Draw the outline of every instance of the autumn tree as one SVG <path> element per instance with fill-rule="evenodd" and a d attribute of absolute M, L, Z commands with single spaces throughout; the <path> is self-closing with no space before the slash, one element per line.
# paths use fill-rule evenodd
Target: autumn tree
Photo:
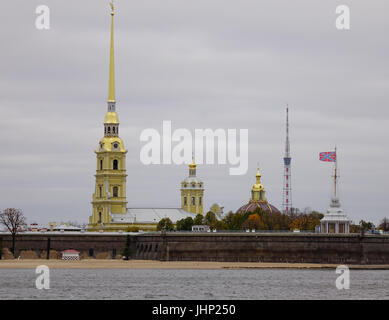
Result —
<path fill-rule="evenodd" d="M 242 227 L 246 229 L 253 229 L 257 230 L 262 228 L 260 227 L 263 226 L 263 222 L 261 220 L 260 216 L 257 214 L 251 214 L 246 220 L 243 224 Z"/>
<path fill-rule="evenodd" d="M 301 214 L 296 217 L 292 222 L 290 225 L 291 230 L 295 229 L 304 230 L 315 230 L 316 225 L 320 225 L 320 221 L 321 219 L 324 215 L 318 212 L 313 212 L 309 214 Z"/>
<path fill-rule="evenodd" d="M 290 225 L 290 230 L 298 229 L 301 230 L 306 230 L 308 229 L 309 221 L 308 217 L 306 214 L 302 214 L 295 218 Z"/>
<path fill-rule="evenodd" d="M 23 214 L 22 210 L 13 208 L 6 208 L 0 215 L 0 224 L 4 225 L 11 234 L 12 236 L 12 246 L 11 251 L 15 257 L 15 248 L 16 236 L 18 232 L 23 231 L 26 227 L 26 220 L 24 215 Z"/>
<path fill-rule="evenodd" d="M 378 228 L 379 229 L 385 231 L 389 231 L 389 219 L 385 217 L 385 218 L 382 219 Z"/>

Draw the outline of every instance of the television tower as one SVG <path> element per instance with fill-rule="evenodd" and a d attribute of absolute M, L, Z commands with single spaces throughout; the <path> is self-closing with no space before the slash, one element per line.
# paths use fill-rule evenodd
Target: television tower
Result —
<path fill-rule="evenodd" d="M 291 158 L 290 153 L 289 130 L 289 126 L 288 107 L 287 105 L 286 112 L 286 133 L 285 152 L 284 159 L 283 157 L 284 163 L 284 169 L 283 196 L 283 204 L 282 202 L 283 212 L 287 214 L 292 212 L 292 206 L 291 183 Z"/>

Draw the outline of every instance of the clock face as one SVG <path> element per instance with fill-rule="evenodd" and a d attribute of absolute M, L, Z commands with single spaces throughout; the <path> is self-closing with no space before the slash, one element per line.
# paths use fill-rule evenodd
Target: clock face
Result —
<path fill-rule="evenodd" d="M 113 146 L 116 150 L 118 148 L 118 144 L 116 143 L 115 142 Z"/>

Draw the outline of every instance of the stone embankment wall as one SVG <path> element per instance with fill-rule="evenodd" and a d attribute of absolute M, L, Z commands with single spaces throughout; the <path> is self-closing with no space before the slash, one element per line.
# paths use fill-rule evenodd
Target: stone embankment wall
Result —
<path fill-rule="evenodd" d="M 389 235 L 367 235 L 363 236 L 356 234 L 345 235 L 309 234 L 297 234 L 289 233 L 279 234 L 251 233 L 188 233 L 173 232 L 164 234 L 157 233 L 131 234 L 131 246 L 136 259 L 176 261 L 228 261 L 310 263 L 359 264 L 389 264 Z M 23 258 L 46 258 L 48 250 L 51 259 L 57 259 L 61 257 L 60 251 L 68 249 L 74 249 L 81 252 L 81 258 L 91 258 L 104 259 L 119 258 L 125 244 L 126 234 L 48 234 L 36 234 L 21 234 L 17 236 L 16 247 L 16 256 Z M 0 247 L 3 253 L 3 259 L 10 258 L 9 251 L 12 245 L 12 240 L 10 234 L 0 234 Z"/>
<path fill-rule="evenodd" d="M 40 233 L 31 233 L 27 234 L 18 234 L 16 238 L 15 252 L 15 256 L 20 258 L 30 259 L 39 258 L 46 259 L 49 251 L 49 259 L 61 259 L 61 251 L 69 249 L 74 249 L 80 252 L 80 257 L 83 259 L 89 258 L 106 259 L 119 258 L 125 243 L 126 236 L 121 234 L 113 235 L 97 234 L 89 235 L 88 233 L 82 234 L 70 234 L 48 233 L 44 234 Z M 12 245 L 12 236 L 4 233 L 0 235 L 0 252 L 2 252 L 2 259 L 8 259 L 13 257 L 10 252 Z"/>
<path fill-rule="evenodd" d="M 148 234 L 136 237 L 136 258 L 143 259 L 177 260 L 190 261 L 242 261 L 253 262 L 257 261 L 266 262 L 313 263 L 359 264 L 389 264 L 389 236 L 377 235 L 369 235 L 361 236 L 357 234 L 346 235 L 308 234 L 291 234 L 229 233 L 201 234 L 168 233 L 164 236 Z"/>

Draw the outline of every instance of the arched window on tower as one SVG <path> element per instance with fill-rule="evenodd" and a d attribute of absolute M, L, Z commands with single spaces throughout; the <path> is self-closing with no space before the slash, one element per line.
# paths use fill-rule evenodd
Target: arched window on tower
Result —
<path fill-rule="evenodd" d="M 113 188 L 113 197 L 118 197 L 118 187 L 116 186 L 114 187 Z"/>
<path fill-rule="evenodd" d="M 114 159 L 116 160 L 113 160 L 113 170 L 118 170 L 118 160 Z"/>
<path fill-rule="evenodd" d="M 115 127 L 113 127 L 113 133 L 115 133 Z"/>
<path fill-rule="evenodd" d="M 99 212 L 99 216 L 98 223 L 101 223 L 102 221 L 102 214 L 103 213 Z"/>
<path fill-rule="evenodd" d="M 111 131 L 109 126 L 108 129 L 108 134 L 110 134 L 110 130 Z"/>
<path fill-rule="evenodd" d="M 195 205 L 195 197 L 192 197 L 192 205 Z"/>
<path fill-rule="evenodd" d="M 187 203 L 187 197 L 184 197 L 184 204 L 186 207 Z"/>
<path fill-rule="evenodd" d="M 103 160 L 100 160 L 100 170 L 103 170 Z"/>
<path fill-rule="evenodd" d="M 202 197 L 199 197 L 199 205 L 202 205 Z"/>

